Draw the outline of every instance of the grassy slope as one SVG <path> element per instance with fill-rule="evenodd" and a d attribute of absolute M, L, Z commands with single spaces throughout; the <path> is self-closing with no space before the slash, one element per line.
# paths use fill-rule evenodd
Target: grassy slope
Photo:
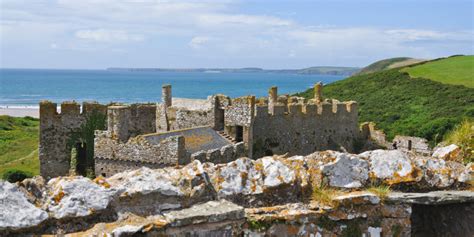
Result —
<path fill-rule="evenodd" d="M 32 173 L 34 175 L 39 173 L 38 146 L 38 131 L 39 121 L 36 119 L 25 117 L 27 118 L 15 118 L 7 116 L 0 116 L 0 177 L 2 177 L 5 172 L 10 169 L 17 169 Z"/>
<path fill-rule="evenodd" d="M 377 123 L 378 127 L 384 130 L 390 138 L 398 134 L 424 137 L 433 142 L 439 142 L 447 131 L 455 126 L 465 117 L 474 117 L 474 89 L 461 86 L 449 85 L 422 78 L 411 78 L 407 73 L 399 72 L 399 69 L 392 69 L 364 75 L 359 75 L 327 85 L 323 89 L 324 96 L 328 98 L 335 98 L 341 100 L 356 100 L 359 104 L 360 122 L 373 121 Z M 306 97 L 312 97 L 313 91 L 309 90 L 300 94 Z"/>
<path fill-rule="evenodd" d="M 401 70 L 409 73 L 411 77 L 421 77 L 426 78 L 443 83 L 457 85 L 463 85 L 474 89 L 474 55 L 470 56 L 460 56 L 452 57 L 423 64 L 411 67 L 407 67 Z"/>
<path fill-rule="evenodd" d="M 359 75 L 367 74 L 384 70 L 388 69 L 392 64 L 402 62 L 408 60 L 412 59 L 411 58 L 405 57 L 398 57 L 396 58 L 391 58 L 378 61 L 367 66 L 362 69 L 361 70 L 358 74 Z"/>

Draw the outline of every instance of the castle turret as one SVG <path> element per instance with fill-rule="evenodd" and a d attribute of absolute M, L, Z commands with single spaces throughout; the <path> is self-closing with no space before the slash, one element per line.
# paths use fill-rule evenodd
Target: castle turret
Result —
<path fill-rule="evenodd" d="M 276 103 L 277 105 L 278 101 L 278 88 L 275 86 L 274 86 L 270 88 L 268 92 L 268 107 L 269 113 L 273 114 L 273 109 Z"/>
<path fill-rule="evenodd" d="M 162 101 L 165 106 L 166 107 L 170 107 L 172 104 L 172 96 L 171 85 L 167 84 L 162 86 Z"/>
<path fill-rule="evenodd" d="M 323 101 L 322 95 L 322 91 L 323 83 L 321 82 L 317 82 L 319 83 L 315 84 L 314 89 L 314 99 L 319 103 Z"/>
<path fill-rule="evenodd" d="M 122 142 L 126 142 L 129 137 L 129 123 L 131 115 L 130 107 L 126 106 L 110 106 L 107 111 L 108 121 L 108 131 L 110 131 L 112 138 L 116 139 Z"/>

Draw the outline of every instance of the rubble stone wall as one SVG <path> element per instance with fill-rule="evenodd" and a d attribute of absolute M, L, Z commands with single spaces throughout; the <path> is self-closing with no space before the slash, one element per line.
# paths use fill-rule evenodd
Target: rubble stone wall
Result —
<path fill-rule="evenodd" d="M 184 137 L 180 136 L 173 136 L 164 139 L 157 144 L 151 144 L 145 139 L 139 136 L 124 143 L 112 138 L 108 131 L 97 131 L 95 142 L 95 169 L 96 177 L 104 173 L 108 176 L 130 169 L 135 169 L 139 163 L 139 167 L 144 166 L 152 168 L 156 168 L 168 166 L 173 166 L 179 164 L 185 164 L 189 163 L 189 157 L 186 152 L 185 147 Z"/>
<path fill-rule="evenodd" d="M 286 106 L 282 104 L 274 104 L 270 112 L 268 105 L 256 105 L 256 115 L 252 125 L 253 141 L 253 157 L 260 157 L 266 155 L 290 153 L 288 155 L 304 155 L 309 154 L 317 150 L 324 150 L 328 149 L 337 150 L 346 150 L 353 153 L 355 149 L 355 144 L 361 137 L 358 125 L 358 119 L 357 104 L 354 102 L 339 102 L 334 100 L 317 104 L 305 103 L 290 103 Z"/>
<path fill-rule="evenodd" d="M 81 110 L 81 106 L 75 102 L 65 102 L 61 104 L 61 112 L 57 112 L 57 104 L 47 101 L 40 102 L 40 129 L 39 148 L 40 174 L 47 179 L 54 177 L 68 175 L 70 168 L 71 153 L 72 145 L 69 140 L 73 133 L 78 132 L 80 128 L 91 114 L 95 112 L 104 115 L 106 114 L 107 106 L 92 102 L 84 102 Z M 93 144 L 86 144 L 89 146 L 93 146 Z"/>
<path fill-rule="evenodd" d="M 271 156 L 255 160 L 243 158 L 224 164 L 202 163 L 196 160 L 184 166 L 151 169 L 144 167 L 93 180 L 80 176 L 57 177 L 45 182 L 40 176 L 13 184 L 0 180 L 0 200 L 3 204 L 0 209 L 0 221 L 0 236 L 78 233 L 83 236 L 127 236 L 131 235 L 148 236 L 213 236 L 365 236 L 417 236 L 420 231 L 437 236 L 473 236 L 472 213 L 474 195 L 469 186 L 473 176 L 472 166 L 442 164 L 435 157 L 421 157 L 396 151 L 376 150 L 357 155 L 331 151 L 316 152 L 310 155 L 289 157 Z M 372 182 L 391 186 L 392 190 L 382 193 L 371 191 L 368 173 Z M 428 185 L 428 190 L 440 190 L 423 192 Z M 400 188 L 412 192 L 401 192 Z"/>
<path fill-rule="evenodd" d="M 223 163 L 231 162 L 241 157 L 246 155 L 245 147 L 243 142 L 238 142 L 240 143 L 225 146 L 219 149 L 215 149 L 204 151 L 199 151 L 195 153 L 191 154 L 191 160 L 198 160 L 202 162 Z"/>

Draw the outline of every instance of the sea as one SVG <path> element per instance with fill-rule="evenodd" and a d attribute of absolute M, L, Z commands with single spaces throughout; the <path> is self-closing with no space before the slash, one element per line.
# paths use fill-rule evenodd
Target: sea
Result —
<path fill-rule="evenodd" d="M 171 84 L 173 97 L 204 99 L 213 94 L 224 94 L 231 97 L 237 97 L 247 95 L 254 95 L 258 97 L 267 96 L 268 90 L 271 86 L 278 86 L 278 94 L 291 94 L 304 91 L 320 81 L 326 84 L 340 80 L 345 77 L 338 75 L 307 75 L 287 73 L 252 72 L 169 72 L 135 71 L 91 70 L 61 70 L 39 69 L 0 69 L 0 107 L 37 107 L 40 100 L 48 100 L 58 103 L 65 101 L 97 101 L 101 103 L 118 102 L 132 103 L 137 102 L 156 102 L 161 101 L 161 85 L 166 84 Z"/>

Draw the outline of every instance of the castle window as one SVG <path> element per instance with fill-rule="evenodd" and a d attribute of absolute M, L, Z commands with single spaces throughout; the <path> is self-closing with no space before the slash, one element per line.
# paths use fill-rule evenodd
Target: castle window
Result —
<path fill-rule="evenodd" d="M 410 140 L 408 140 L 408 150 L 412 150 L 412 141 Z"/>
<path fill-rule="evenodd" d="M 100 174 L 104 177 L 106 177 L 106 173 L 102 173 Z"/>

